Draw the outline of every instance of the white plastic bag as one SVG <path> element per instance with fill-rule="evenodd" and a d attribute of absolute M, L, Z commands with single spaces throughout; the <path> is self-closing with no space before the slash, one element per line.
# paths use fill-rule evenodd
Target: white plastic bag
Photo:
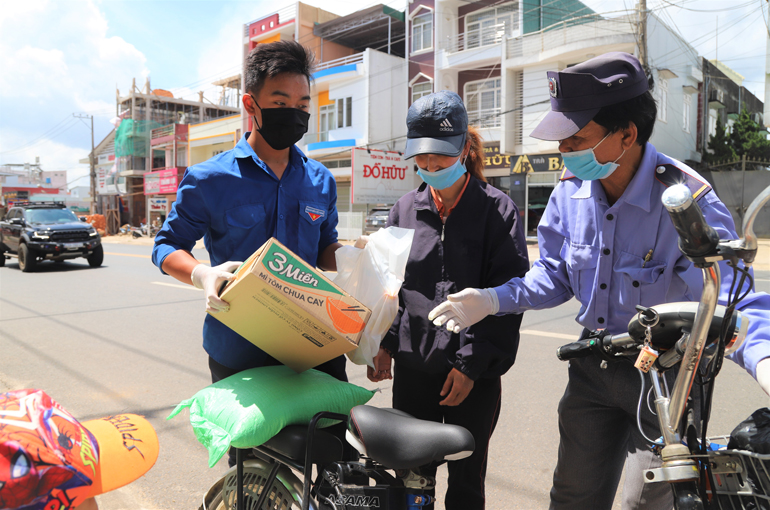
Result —
<path fill-rule="evenodd" d="M 396 227 L 388 227 L 371 234 L 364 249 L 358 249 L 351 246 L 344 246 L 336 251 L 337 275 L 333 278 L 334 283 L 353 296 L 373 312 L 362 334 L 358 348 L 348 353 L 348 358 L 355 364 L 373 366 L 373 358 L 377 353 L 382 339 L 392 324 L 397 314 L 399 305 L 398 294 L 404 279 L 405 269 L 415 230 Z"/>

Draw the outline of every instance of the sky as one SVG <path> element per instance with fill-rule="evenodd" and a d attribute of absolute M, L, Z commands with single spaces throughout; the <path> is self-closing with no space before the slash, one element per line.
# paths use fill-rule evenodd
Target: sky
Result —
<path fill-rule="evenodd" d="M 240 73 L 243 25 L 293 3 L 287 0 L 7 0 L 0 11 L 0 165 L 34 163 L 37 156 L 44 171 L 68 170 L 68 187 L 87 186 L 89 167 L 78 161 L 88 157 L 91 146 L 90 119 L 77 119 L 73 114 L 93 116 L 95 145 L 114 128 L 110 121 L 115 116 L 116 90 L 125 96 L 135 78 L 137 86 L 142 89 L 148 76 L 152 87 L 170 90 L 178 97 L 196 100 L 200 89 L 215 103 L 218 98 L 213 81 Z M 744 86 L 763 101 L 764 97 L 768 0 L 647 0 L 647 6 L 707 58 L 720 60 L 745 77 Z M 302 0 L 336 14 L 345 15 L 380 2 L 373 0 Z M 583 0 L 591 9 L 612 18 L 635 6 L 635 0 Z M 391 7 L 405 10 L 408 0 L 380 0 Z"/>

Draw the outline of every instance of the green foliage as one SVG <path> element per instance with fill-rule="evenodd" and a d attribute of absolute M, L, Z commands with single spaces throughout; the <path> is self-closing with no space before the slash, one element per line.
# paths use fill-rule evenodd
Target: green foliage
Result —
<path fill-rule="evenodd" d="M 738 157 L 746 155 L 747 159 L 770 159 L 770 140 L 767 139 L 767 130 L 762 126 L 754 122 L 750 117 L 746 109 L 744 109 L 734 124 L 730 136 L 730 142 Z"/>
<path fill-rule="evenodd" d="M 740 159 L 745 154 L 747 159 L 754 160 L 765 160 L 770 159 L 770 141 L 767 137 L 768 133 L 766 129 L 752 120 L 747 110 L 743 110 L 733 125 L 729 134 L 718 117 L 717 121 L 716 134 L 711 136 L 708 143 L 708 149 L 713 152 L 704 154 L 704 161 L 711 163 Z"/>
<path fill-rule="evenodd" d="M 709 163 L 736 159 L 737 155 L 730 142 L 730 138 L 719 117 L 717 117 L 716 128 L 716 133 L 710 137 L 708 144 L 708 148 L 711 152 L 704 153 L 704 160 Z"/>

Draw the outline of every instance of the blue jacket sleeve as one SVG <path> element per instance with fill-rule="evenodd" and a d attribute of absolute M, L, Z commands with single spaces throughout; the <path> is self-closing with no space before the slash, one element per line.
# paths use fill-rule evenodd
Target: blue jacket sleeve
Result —
<path fill-rule="evenodd" d="M 152 256 L 153 263 L 165 274 L 162 269 L 162 265 L 166 257 L 177 250 L 191 251 L 197 241 L 202 238 L 207 231 L 210 222 L 209 211 L 198 179 L 188 170 L 180 183 L 177 193 L 177 201 L 173 204 L 172 209 L 163 226 L 156 236 Z"/>

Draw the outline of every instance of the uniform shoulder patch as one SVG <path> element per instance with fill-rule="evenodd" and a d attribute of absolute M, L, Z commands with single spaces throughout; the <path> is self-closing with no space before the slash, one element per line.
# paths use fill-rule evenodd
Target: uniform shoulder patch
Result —
<path fill-rule="evenodd" d="M 655 178 L 667 187 L 682 183 L 688 186 L 694 199 L 698 201 L 710 192 L 712 188 L 705 180 L 690 174 L 674 165 L 670 164 L 656 166 L 655 173 Z"/>

